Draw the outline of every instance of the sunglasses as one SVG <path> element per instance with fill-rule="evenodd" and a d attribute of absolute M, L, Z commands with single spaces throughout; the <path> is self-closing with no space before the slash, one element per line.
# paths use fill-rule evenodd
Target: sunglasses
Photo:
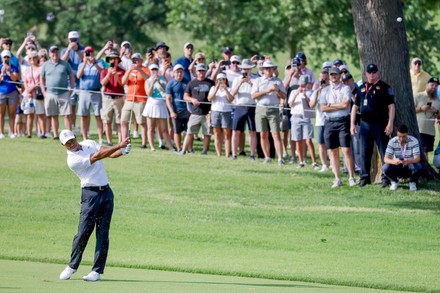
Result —
<path fill-rule="evenodd" d="M 72 42 L 77 42 L 78 40 L 78 38 L 70 38 L 69 40 Z"/>
<path fill-rule="evenodd" d="M 189 49 L 193 49 L 195 48 L 191 46 L 189 46 L 185 48 Z"/>
<path fill-rule="evenodd" d="M 3 44 L 7 45 L 12 45 L 12 42 L 10 41 L 8 41 Z"/>
<path fill-rule="evenodd" d="M 366 73 L 373 74 L 377 73 L 377 71 L 369 71 Z"/>
<path fill-rule="evenodd" d="M 3 56 L 3 58 L 11 59 L 10 58 L 9 56 Z"/>
<path fill-rule="evenodd" d="M 422 62 L 415 62 L 414 65 L 419 65 L 420 67 L 421 63 Z"/>
<path fill-rule="evenodd" d="M 233 61 L 235 62 L 230 62 L 233 64 L 241 64 L 239 62 Z"/>
<path fill-rule="evenodd" d="M 339 74 L 335 73 L 330 73 L 330 76 L 340 75 Z"/>
<path fill-rule="evenodd" d="M 341 73 L 348 73 L 348 71 L 346 70 L 342 70 Z"/>

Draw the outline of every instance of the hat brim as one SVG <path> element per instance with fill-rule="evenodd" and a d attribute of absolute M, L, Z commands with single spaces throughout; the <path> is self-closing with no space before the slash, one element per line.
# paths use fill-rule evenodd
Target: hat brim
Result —
<path fill-rule="evenodd" d="M 275 65 L 273 66 L 262 66 L 263 70 L 265 68 L 272 68 L 277 69 L 277 66 Z"/>
<path fill-rule="evenodd" d="M 243 69 L 250 69 L 255 68 L 255 65 L 238 65 L 238 68 Z"/>
<path fill-rule="evenodd" d="M 120 63 L 121 59 L 119 56 L 109 55 L 111 56 L 107 56 L 105 60 L 106 60 L 107 63 L 109 63 L 109 59 L 111 58 L 115 58 L 116 60 L 116 57 L 119 61 Z"/>

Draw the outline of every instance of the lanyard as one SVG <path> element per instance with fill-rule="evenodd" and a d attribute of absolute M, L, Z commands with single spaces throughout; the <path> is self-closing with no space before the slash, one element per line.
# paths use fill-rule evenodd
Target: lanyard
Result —
<path fill-rule="evenodd" d="M 366 96 L 368 96 L 368 94 L 372 87 L 373 88 L 376 84 L 376 82 L 377 84 L 379 80 L 378 79 L 375 83 L 368 87 L 368 81 L 366 84 Z"/>
<path fill-rule="evenodd" d="M 407 142 L 403 148 L 402 147 L 400 144 L 400 149 L 402 154 L 402 158 L 405 158 L 406 156 L 407 144 L 408 144 Z"/>

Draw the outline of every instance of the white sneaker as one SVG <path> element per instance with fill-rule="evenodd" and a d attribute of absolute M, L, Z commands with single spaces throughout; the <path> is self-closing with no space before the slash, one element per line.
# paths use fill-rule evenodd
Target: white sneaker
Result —
<path fill-rule="evenodd" d="M 48 132 L 44 135 L 48 138 L 52 138 L 52 134 L 49 132 Z"/>
<path fill-rule="evenodd" d="M 334 188 L 342 186 L 342 181 L 340 179 L 336 179 L 333 181 L 333 185 L 330 187 Z"/>
<path fill-rule="evenodd" d="M 70 268 L 70 266 L 67 266 L 61 273 L 59 277 L 61 281 L 62 280 L 69 280 L 70 278 L 77 270 L 75 269 Z"/>
<path fill-rule="evenodd" d="M 417 189 L 416 182 L 409 182 L 409 190 L 412 191 L 417 191 Z"/>
<path fill-rule="evenodd" d="M 319 170 L 320 169 L 318 164 L 316 162 L 312 164 L 313 169 L 315 170 Z"/>
<path fill-rule="evenodd" d="M 319 172 L 322 173 L 327 171 L 328 169 L 327 165 L 323 165 L 320 170 Z"/>
<path fill-rule="evenodd" d="M 350 177 L 352 178 L 349 178 L 349 186 L 356 186 L 357 184 L 357 183 L 354 177 Z"/>
<path fill-rule="evenodd" d="M 16 138 L 18 136 L 16 134 L 12 133 L 8 135 L 10 136 L 9 137 L 12 139 Z"/>
<path fill-rule="evenodd" d="M 399 182 L 391 182 L 390 190 L 394 191 L 395 190 L 398 188 L 399 184 Z"/>
<path fill-rule="evenodd" d="M 133 138 L 139 138 L 139 132 L 137 131 L 133 131 Z"/>
<path fill-rule="evenodd" d="M 5 137 L 4 134 L 0 133 L 0 139 L 3 139 Z"/>
<path fill-rule="evenodd" d="M 100 279 L 100 274 L 95 271 L 91 271 L 88 275 L 84 276 L 83 275 L 83 280 L 92 282 L 99 281 Z"/>

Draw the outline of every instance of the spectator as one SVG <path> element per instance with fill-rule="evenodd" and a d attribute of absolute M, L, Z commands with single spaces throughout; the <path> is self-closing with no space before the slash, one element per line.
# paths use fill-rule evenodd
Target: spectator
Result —
<path fill-rule="evenodd" d="M 94 48 L 88 45 L 84 50 L 83 62 L 79 66 L 77 77 L 79 80 L 79 90 L 80 88 L 78 104 L 78 116 L 81 116 L 81 128 L 83 140 L 87 140 L 89 135 L 88 134 L 90 127 L 90 105 L 92 106 L 97 126 L 99 144 L 103 144 L 103 123 L 100 115 L 102 108 L 102 100 L 100 78 L 100 74 L 104 67 L 104 64 L 102 60 L 94 58 Z"/>
<path fill-rule="evenodd" d="M 8 50 L 2 50 L 1 55 L 2 62 L 0 65 L 0 139 L 4 139 L 4 125 L 5 119 L 6 109 L 8 110 L 9 124 L 9 137 L 15 139 L 16 135 L 14 131 L 15 127 L 15 120 L 16 110 L 19 100 L 19 95 L 16 86 L 13 82 L 15 82 L 20 79 L 19 68 L 11 63 L 11 59 L 12 53 Z"/>
<path fill-rule="evenodd" d="M 184 101 L 184 96 L 185 90 L 187 83 L 184 78 L 184 67 L 180 64 L 176 64 L 173 69 L 173 73 L 174 77 L 166 86 L 166 101 L 170 116 L 172 120 L 174 132 L 174 140 L 178 153 L 182 150 L 181 136 L 182 132 L 186 130 L 188 125 L 190 114 Z"/>
<path fill-rule="evenodd" d="M 173 71 L 171 58 L 171 54 L 168 52 L 164 52 L 163 54 L 162 63 L 160 67 L 159 74 L 160 75 L 164 77 L 167 84 L 173 77 Z"/>
<path fill-rule="evenodd" d="M 300 75 L 308 75 L 308 83 L 307 88 L 310 89 L 311 89 L 315 81 L 315 77 L 313 71 L 310 69 L 306 67 L 307 63 L 307 58 L 305 54 L 301 52 L 297 53 L 296 57 L 300 59 L 301 61 L 299 68 L 300 72 Z"/>
<path fill-rule="evenodd" d="M 319 106 L 316 109 L 316 115 L 315 122 L 317 141 L 319 149 L 319 153 L 322 166 L 319 172 L 326 172 L 328 169 L 327 163 L 328 163 L 327 149 L 325 144 L 324 135 L 325 118 L 324 114 Z M 319 79 L 319 87 L 315 89 L 310 99 L 309 104 L 310 108 L 314 108 L 318 104 L 321 97 L 321 93 L 323 89 L 329 85 L 329 73 L 325 65 L 323 69 L 320 74 Z"/>
<path fill-rule="evenodd" d="M 101 85 L 103 86 L 101 120 L 102 118 L 105 129 L 108 146 L 113 146 L 112 133 L 113 116 L 115 119 L 118 135 L 118 141 L 122 140 L 120 123 L 121 119 L 121 112 L 123 105 L 124 85 L 122 81 L 122 78 L 125 73 L 125 71 L 119 67 L 119 63 L 121 60 L 117 52 L 114 51 L 106 57 L 106 61 L 110 64 L 109 67 L 101 71 L 100 76 Z"/>
<path fill-rule="evenodd" d="M 402 125 L 398 128 L 397 135 L 388 142 L 384 159 L 383 172 L 391 182 L 390 190 L 396 190 L 399 185 L 399 178 L 410 178 L 409 185 L 410 191 L 417 191 L 417 183 L 423 165 L 420 162 L 420 150 L 418 141 L 415 137 L 408 135 L 408 128 L 406 125 Z"/>
<path fill-rule="evenodd" d="M 84 46 L 79 44 L 79 40 L 80 34 L 76 31 L 70 31 L 68 37 L 69 45 L 62 50 L 60 55 L 61 60 L 68 62 L 72 70 L 74 77 L 74 89 L 73 93 L 70 97 L 71 101 L 72 112 L 71 117 L 72 128 L 68 129 L 73 129 L 77 131 L 80 130 L 75 128 L 76 124 L 76 108 L 78 101 L 79 94 L 78 91 L 80 85 L 77 76 L 79 65 L 83 60 Z"/>
<path fill-rule="evenodd" d="M 126 72 L 131 65 L 132 63 L 131 57 L 132 53 L 132 47 L 131 43 L 127 41 L 123 41 L 121 44 L 119 56 L 121 60 L 120 64 L 119 62 L 119 67 L 122 68 Z"/>
<path fill-rule="evenodd" d="M 251 161 L 255 161 L 257 143 L 255 119 L 255 107 L 256 103 L 252 98 L 251 94 L 252 88 L 252 84 L 258 76 L 253 74 L 252 75 L 252 70 L 255 66 L 252 61 L 248 59 L 244 59 L 241 65 L 237 65 L 241 70 L 242 76 L 235 79 L 233 83 L 231 95 L 235 98 L 234 103 L 236 106 L 233 119 L 232 130 L 233 130 L 232 137 L 232 160 L 237 159 L 237 147 L 239 146 L 240 134 L 244 132 L 246 123 L 248 127 L 250 136 L 250 157 Z"/>
<path fill-rule="evenodd" d="M 223 48 L 223 53 L 224 67 L 223 69 L 224 71 L 230 69 L 230 65 L 232 61 L 231 59 L 234 51 L 233 47 L 227 46 Z"/>
<path fill-rule="evenodd" d="M 141 148 L 145 150 L 147 141 L 147 124 L 146 119 L 142 114 L 145 108 L 147 101 L 147 95 L 145 89 L 145 82 L 151 76 L 150 70 L 142 65 L 143 59 L 141 53 L 134 53 L 132 56 L 132 62 L 133 62 L 122 78 L 122 83 L 127 86 L 127 90 L 125 102 L 121 114 L 121 131 L 123 140 L 131 134 L 128 131 L 129 128 L 130 116 L 132 117 L 132 121 L 136 121 L 138 125 L 141 125 Z"/>
<path fill-rule="evenodd" d="M 45 98 L 44 102 L 46 115 L 50 118 L 53 131 L 53 136 L 55 140 L 59 139 L 58 132 L 59 128 L 58 115 L 63 115 L 65 128 L 71 130 L 72 125 L 71 118 L 72 109 L 70 96 L 72 95 L 74 87 L 74 76 L 71 67 L 66 61 L 60 60 L 58 47 L 54 44 L 49 50 L 50 60 L 43 64 L 40 80 L 40 84 Z M 70 85 L 68 82 L 69 79 Z"/>
<path fill-rule="evenodd" d="M 326 146 L 330 151 L 330 152 L 335 179 L 333 183 L 332 188 L 338 187 L 342 185 L 340 174 L 340 166 L 339 147 L 341 147 L 345 161 L 346 161 L 349 175 L 349 186 L 355 186 L 356 182 L 354 176 L 353 158 L 350 149 L 350 107 L 351 95 L 350 88 L 340 82 L 340 73 L 339 69 L 335 67 L 330 69 L 329 73 L 330 77 L 330 85 L 324 88 L 321 93 L 321 97 L 319 101 L 321 111 L 325 113 L 326 121 L 324 129 L 324 137 Z"/>
<path fill-rule="evenodd" d="M 431 77 L 428 73 L 423 70 L 422 69 L 422 60 L 417 57 L 412 59 L 411 63 L 411 67 L 410 74 L 412 86 L 413 95 L 416 95 L 417 93 L 425 91 L 427 82 Z"/>
<path fill-rule="evenodd" d="M 36 51 L 37 49 L 35 42 L 35 36 L 32 34 L 27 36 L 24 40 L 22 44 L 17 51 L 16 54 L 19 60 L 19 64 L 21 65 L 21 72 L 25 72 L 23 71 L 30 66 L 30 63 L 28 57 L 30 52 Z M 21 54 L 23 50 L 24 48 L 26 53 L 25 57 L 24 58 Z"/>
<path fill-rule="evenodd" d="M 415 94 L 414 101 L 417 119 L 420 135 L 421 148 L 428 162 L 428 153 L 433 151 L 434 147 L 435 135 L 436 131 L 435 128 L 435 124 L 440 124 L 440 117 L 439 113 L 440 105 L 440 101 L 436 95 L 439 82 L 437 78 L 431 77 L 427 82 L 425 91 Z"/>
<path fill-rule="evenodd" d="M 156 49 L 155 47 L 156 56 L 159 61 L 159 66 L 162 66 L 163 58 L 164 58 L 164 54 L 169 51 L 169 46 L 167 46 L 165 42 L 160 41 L 156 43 Z"/>
<path fill-rule="evenodd" d="M 9 64 L 14 66 L 20 70 L 19 64 L 20 66 L 19 59 L 12 53 L 12 49 L 13 41 L 11 38 L 7 37 L 7 38 L 0 39 L 2 46 L 2 51 L 6 50 L 10 51 L 10 55 L 11 55 L 9 62 Z M 0 64 L 4 62 L 1 59 Z"/>
<path fill-rule="evenodd" d="M 225 153 L 226 157 L 229 157 L 231 153 L 232 118 L 232 104 L 233 98 L 228 87 L 228 81 L 226 76 L 223 72 L 217 75 L 217 80 L 215 86 L 211 87 L 208 97 L 208 101 L 212 102 L 211 109 L 211 125 L 214 130 L 216 152 L 218 157 L 221 157 L 222 153 L 222 145 L 225 144 Z"/>
<path fill-rule="evenodd" d="M 209 148 L 211 133 L 207 123 L 206 116 L 209 113 L 211 106 L 207 99 L 211 87 L 214 86 L 214 82 L 206 77 L 206 68 L 205 64 L 198 64 L 196 68 L 197 77 L 189 82 L 185 90 L 184 100 L 188 102 L 188 109 L 191 114 L 188 123 L 187 135 L 186 135 L 182 150 L 179 154 L 185 154 L 185 152 L 189 150 L 189 146 L 193 145 L 194 135 L 198 133 L 201 126 L 204 137 L 202 154 L 206 155 Z"/>
<path fill-rule="evenodd" d="M 105 56 L 107 56 L 113 51 L 114 43 L 112 40 L 108 40 L 102 49 L 96 54 L 95 59 L 96 60 L 100 60 L 102 61 L 104 66 L 103 69 L 105 69 L 109 67 L 109 63 L 107 63 L 105 59 L 106 59 Z"/>
<path fill-rule="evenodd" d="M 230 61 L 230 67 L 225 72 L 228 82 L 228 87 L 231 88 L 234 80 L 239 77 L 241 76 L 241 71 L 239 67 L 241 60 L 240 56 L 236 55 L 232 55 Z"/>
<path fill-rule="evenodd" d="M 23 106 L 29 103 L 34 103 L 34 113 L 27 114 L 27 134 L 30 139 L 32 136 L 32 131 L 34 119 L 35 114 L 37 117 L 37 128 L 38 130 L 37 135 L 41 138 L 46 138 L 45 133 L 45 118 L 44 97 L 41 90 L 40 83 L 40 78 L 42 67 L 39 62 L 39 57 L 37 51 L 31 51 L 27 56 L 30 63 L 30 67 L 26 67 L 23 73 L 24 87 L 22 107 L 24 110 Z"/>
<path fill-rule="evenodd" d="M 270 130 L 273 139 L 275 148 L 278 156 L 278 165 L 284 165 L 285 163 L 282 157 L 282 148 L 280 136 L 280 110 L 286 97 L 286 91 L 280 79 L 273 76 L 277 66 L 273 64 L 271 60 L 266 60 L 263 65 L 264 76 L 256 79 L 252 87 L 252 99 L 257 100 L 256 113 L 256 129 L 260 134 L 261 146 L 265 156 L 264 163 L 269 163 L 271 160 L 270 155 L 269 132 Z"/>
<path fill-rule="evenodd" d="M 175 65 L 180 64 L 184 69 L 184 82 L 188 83 L 192 78 L 191 77 L 191 73 L 189 68 L 191 64 L 193 61 L 192 56 L 194 48 L 193 44 L 190 42 L 188 42 L 184 44 L 184 55 L 181 57 L 175 60 Z"/>
<path fill-rule="evenodd" d="M 374 143 L 375 141 L 383 164 L 384 153 L 389 139 L 387 138 L 392 134 L 395 114 L 395 108 L 393 91 L 389 85 L 379 79 L 378 67 L 374 64 L 369 64 L 366 68 L 367 81 L 361 85 L 356 95 L 356 99 L 351 112 L 351 125 L 350 130 L 352 135 L 356 135 L 356 113 L 360 110 L 360 125 L 359 134 L 361 149 L 361 179 L 359 185 L 361 187 L 371 183 L 370 175 L 371 167 L 371 160 L 373 152 Z M 382 188 L 389 186 L 389 179 L 382 174 Z"/>
<path fill-rule="evenodd" d="M 159 75 L 159 66 L 156 64 L 152 64 L 148 67 L 152 74 L 145 83 L 145 89 L 146 93 L 149 97 L 142 115 L 147 117 L 147 122 L 148 128 L 147 135 L 151 150 L 155 152 L 154 141 L 154 132 L 156 128 L 158 128 L 159 136 L 163 137 L 170 151 L 173 151 L 173 147 L 168 133 L 167 122 L 169 115 L 166 104 L 165 97 L 166 83 L 165 78 Z"/>
<path fill-rule="evenodd" d="M 344 65 L 344 62 L 343 61 L 339 59 L 335 59 L 333 62 L 333 66 L 339 68 L 340 68 L 340 66 Z"/>
<path fill-rule="evenodd" d="M 308 75 L 303 75 L 300 79 L 298 89 L 290 92 L 288 103 L 291 110 L 291 141 L 296 142 L 296 149 L 298 153 L 299 161 L 297 168 L 301 168 L 305 166 L 306 144 L 309 148 L 312 161 L 312 167 L 316 170 L 320 169 L 316 161 L 314 146 L 312 141 L 314 134 L 313 126 L 309 117 L 305 116 L 305 111 L 310 109 L 310 102 L 311 90 L 307 90 L 306 86 L 308 85 Z"/>

